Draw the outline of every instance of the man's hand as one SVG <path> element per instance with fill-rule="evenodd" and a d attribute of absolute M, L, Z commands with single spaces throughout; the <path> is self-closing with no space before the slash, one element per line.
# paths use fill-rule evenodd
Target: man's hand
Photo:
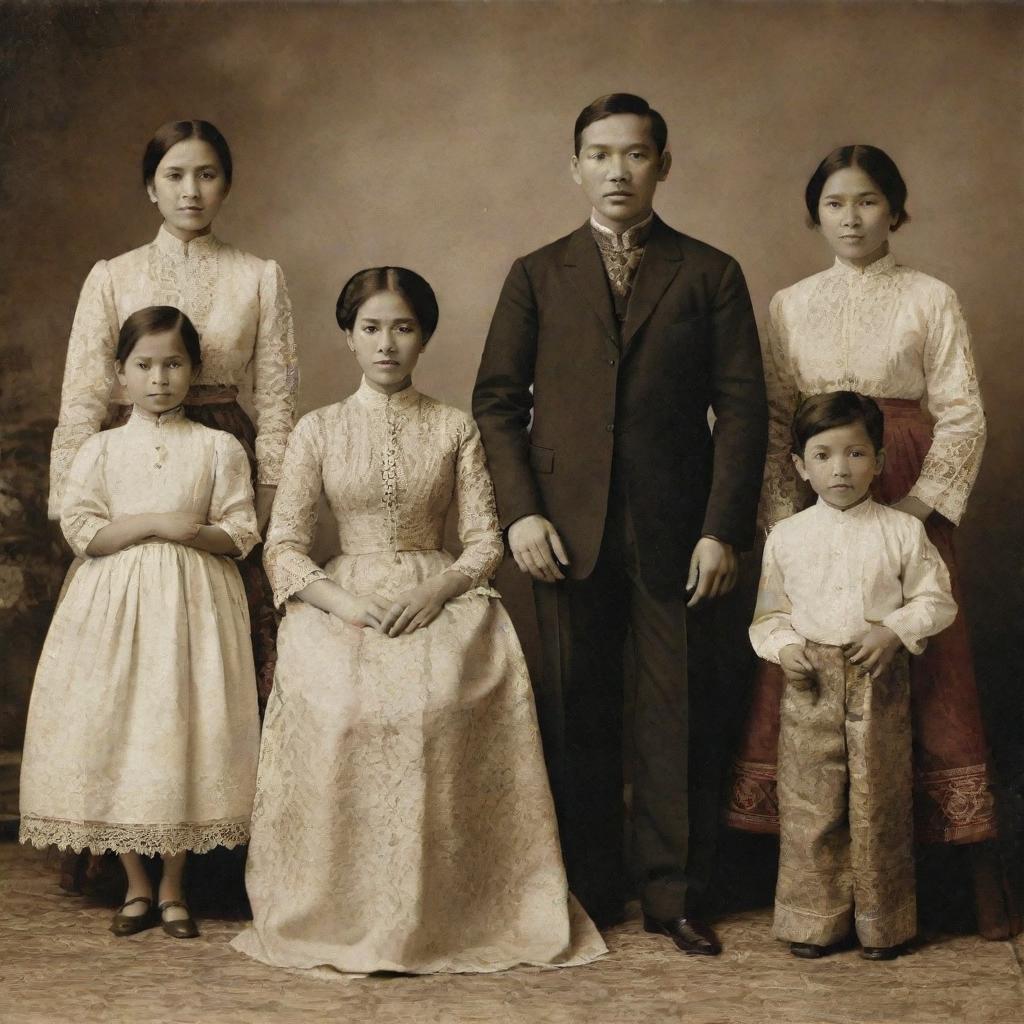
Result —
<path fill-rule="evenodd" d="M 702 537 L 697 543 L 691 557 L 686 587 L 687 592 L 694 591 L 686 607 L 697 607 L 703 600 L 716 598 L 727 593 L 735 586 L 738 572 L 738 563 L 733 547 L 713 537 Z"/>
<path fill-rule="evenodd" d="M 902 644 L 898 635 L 886 626 L 879 624 L 871 627 L 861 639 L 846 645 L 843 650 L 850 662 L 867 670 L 873 679 L 878 679 L 889 667 Z"/>
<path fill-rule="evenodd" d="M 779 653 L 779 662 L 789 684 L 796 689 L 805 691 L 814 689 L 816 684 L 816 674 L 803 646 L 799 644 L 788 644 Z"/>
<path fill-rule="evenodd" d="M 539 514 L 523 516 L 511 525 L 508 531 L 509 547 L 519 569 L 537 580 L 552 583 L 565 578 L 559 563 L 564 566 L 570 563 L 562 541 L 551 522 Z"/>

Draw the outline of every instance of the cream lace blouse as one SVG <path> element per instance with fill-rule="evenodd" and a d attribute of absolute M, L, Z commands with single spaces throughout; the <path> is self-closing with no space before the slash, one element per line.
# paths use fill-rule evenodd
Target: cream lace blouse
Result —
<path fill-rule="evenodd" d="M 409 388 L 388 397 L 371 389 L 364 380 L 357 392 L 344 401 L 310 412 L 299 421 L 289 440 L 264 553 L 265 567 L 278 605 L 316 580 L 331 578 L 308 556 L 314 538 L 320 494 L 324 492 L 337 523 L 342 556 L 417 557 L 417 553 L 442 550 L 447 509 L 456 500 L 462 553 L 445 571 L 461 571 L 478 586 L 484 586 L 499 566 L 503 553 L 491 482 L 478 429 L 470 416 Z M 366 559 L 367 570 L 372 576 L 372 557 Z"/>
<path fill-rule="evenodd" d="M 923 399 L 934 421 L 933 442 L 911 493 L 954 523 L 959 522 L 977 474 L 985 443 L 986 427 L 968 331 L 956 294 L 947 284 L 897 263 L 891 253 L 862 270 L 840 262 L 777 293 L 771 301 L 764 359 L 770 414 L 769 448 L 761 504 L 761 524 L 766 527 L 792 514 L 797 508 L 796 480 L 791 461 L 790 424 L 801 396 L 851 389 L 875 398 Z"/>
<path fill-rule="evenodd" d="M 131 313 L 149 305 L 173 305 L 185 311 L 200 333 L 204 361 L 196 384 L 242 387 L 250 378 L 257 430 L 256 453 L 259 483 L 276 484 L 287 439 L 293 424 L 298 375 L 291 307 L 281 268 L 272 260 L 263 260 L 225 244 L 211 234 L 183 243 L 162 227 L 153 242 L 108 261 L 97 261 L 86 279 L 79 300 L 68 345 L 58 425 L 54 434 L 51 457 L 49 515 L 58 519 L 68 469 L 81 444 L 101 427 L 115 381 L 114 358 L 119 328 Z"/>

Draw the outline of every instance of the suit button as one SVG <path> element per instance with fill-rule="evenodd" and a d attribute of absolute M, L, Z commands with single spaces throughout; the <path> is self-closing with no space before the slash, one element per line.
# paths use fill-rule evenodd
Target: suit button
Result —
<path fill-rule="evenodd" d="M 607 424 L 606 429 L 609 433 L 614 431 L 614 423 L 611 423 Z"/>
<path fill-rule="evenodd" d="M 608 360 L 608 365 L 611 366 L 615 366 L 617 361 L 613 358 Z"/>

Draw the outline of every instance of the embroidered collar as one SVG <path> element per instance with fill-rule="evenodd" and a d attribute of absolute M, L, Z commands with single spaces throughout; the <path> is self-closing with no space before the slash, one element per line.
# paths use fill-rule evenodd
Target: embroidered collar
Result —
<path fill-rule="evenodd" d="M 128 423 L 136 425 L 150 425 L 161 427 L 185 420 L 184 406 L 180 405 L 161 414 L 154 414 L 134 404 Z"/>
<path fill-rule="evenodd" d="M 590 225 L 599 246 L 614 250 L 636 248 L 644 245 L 649 238 L 654 216 L 652 211 L 645 220 L 629 228 L 620 235 L 596 221 L 595 215 L 591 214 Z"/>
<path fill-rule="evenodd" d="M 895 254 L 891 252 L 864 267 L 851 266 L 836 257 L 833 268 L 838 272 L 855 276 L 872 277 L 891 272 L 897 266 Z"/>
<path fill-rule="evenodd" d="M 866 518 L 873 514 L 875 503 L 870 494 L 856 505 L 846 509 L 837 509 L 827 503 L 823 498 L 819 497 L 815 505 L 819 515 L 825 517 L 834 522 L 841 524 L 849 523 Z"/>
<path fill-rule="evenodd" d="M 167 229 L 166 225 L 162 224 L 159 230 L 154 243 L 160 251 L 168 255 L 183 259 L 202 255 L 215 251 L 221 244 L 211 231 L 197 237 L 188 242 L 181 241 Z"/>
<path fill-rule="evenodd" d="M 407 408 L 416 403 L 419 397 L 419 392 L 411 385 L 398 392 L 388 395 L 378 391 L 369 384 L 364 375 L 355 395 L 362 403 L 373 409 L 382 409 L 388 407 L 395 409 Z"/>

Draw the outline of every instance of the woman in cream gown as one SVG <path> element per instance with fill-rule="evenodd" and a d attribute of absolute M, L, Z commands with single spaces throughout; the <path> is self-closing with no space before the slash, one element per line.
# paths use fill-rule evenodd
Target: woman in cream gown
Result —
<path fill-rule="evenodd" d="M 254 924 L 232 942 L 235 948 L 268 964 L 350 973 L 495 971 L 522 963 L 564 966 L 587 962 L 606 951 L 597 931 L 567 889 L 526 664 L 512 625 L 489 581 L 504 553 L 482 446 L 472 418 L 415 390 L 409 375 L 438 318 L 432 291 L 423 279 L 397 267 L 357 273 L 341 295 L 338 318 L 366 376 L 353 396 L 301 418 L 288 444 L 264 558 L 277 603 L 285 606 L 275 684 L 265 721 L 247 875 Z M 321 568 L 309 558 L 321 492 L 336 518 L 342 554 Z M 442 548 L 445 517 L 455 501 L 462 552 L 456 560 Z"/>

